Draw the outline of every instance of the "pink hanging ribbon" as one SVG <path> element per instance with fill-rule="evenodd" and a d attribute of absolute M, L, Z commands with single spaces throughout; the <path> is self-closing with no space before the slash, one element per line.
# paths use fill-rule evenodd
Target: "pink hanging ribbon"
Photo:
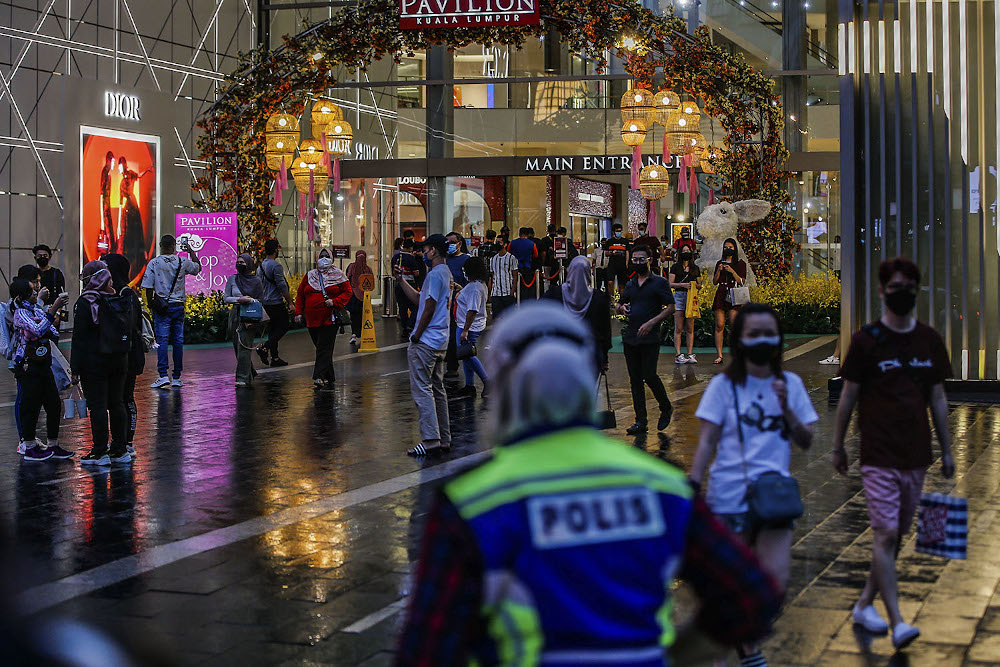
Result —
<path fill-rule="evenodd" d="M 323 149 L 321 161 L 322 165 L 326 166 L 328 175 L 331 171 L 330 155 L 327 150 L 327 146 L 326 133 L 324 132 L 321 134 L 322 138 L 322 143 Z"/>
<path fill-rule="evenodd" d="M 287 172 L 288 168 L 285 161 L 285 157 L 282 156 L 281 166 L 278 172 L 278 187 L 283 190 L 288 188 L 288 176 Z"/>
<path fill-rule="evenodd" d="M 680 168 L 678 176 L 677 193 L 681 194 L 687 192 L 688 179 L 687 178 L 685 160 L 681 159 Z"/>
<path fill-rule="evenodd" d="M 699 188 L 695 169 L 692 167 L 689 168 L 689 184 L 688 189 L 689 203 L 694 203 L 695 205 L 698 201 L 700 188 Z"/>
<path fill-rule="evenodd" d="M 657 208 L 655 200 L 651 200 L 649 203 L 647 222 L 647 234 L 650 236 L 655 238 L 656 234 Z"/>
<path fill-rule="evenodd" d="M 306 214 L 306 193 L 300 193 L 299 202 L 299 207 L 298 216 L 300 221 L 304 221 Z"/>
<path fill-rule="evenodd" d="M 315 192 L 314 171 L 310 170 L 310 175 L 308 201 L 307 224 L 307 237 L 309 241 L 315 240 L 316 234 L 314 215 L 314 202 Z"/>
<path fill-rule="evenodd" d="M 280 177 L 275 179 L 274 183 L 273 204 L 276 206 L 281 206 L 283 203 L 282 190 L 280 187 Z"/>
<path fill-rule="evenodd" d="M 669 147 L 667 133 L 664 133 L 662 145 L 663 166 L 669 168 L 672 157 Z"/>
<path fill-rule="evenodd" d="M 633 189 L 639 189 L 639 174 L 642 157 L 641 154 L 641 146 L 633 146 L 633 154 L 631 164 L 631 183 L 630 187 Z"/>
<path fill-rule="evenodd" d="M 339 157 L 335 157 L 333 161 L 333 177 L 332 175 L 333 183 L 333 191 L 337 193 L 341 192 L 340 181 L 340 161 Z"/>
<path fill-rule="evenodd" d="M 708 194 L 708 205 L 712 205 L 715 204 L 715 190 L 710 188 Z"/>

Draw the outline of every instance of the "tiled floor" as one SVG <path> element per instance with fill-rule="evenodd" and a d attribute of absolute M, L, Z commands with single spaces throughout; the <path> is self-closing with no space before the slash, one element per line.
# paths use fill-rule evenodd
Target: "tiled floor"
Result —
<path fill-rule="evenodd" d="M 183 390 L 149 390 L 152 371 L 142 377 L 137 462 L 107 471 L 87 471 L 74 462 L 28 464 L 14 455 L 14 426 L 8 416 L 0 427 L 5 446 L 0 451 L 0 526 L 14 562 L 7 569 L 7 593 L 42 621 L 66 616 L 90 622 L 163 664 L 257 665 L 286 664 L 377 665 L 389 662 L 426 501 L 439 478 L 482 457 L 477 430 L 485 406 L 481 400 L 457 399 L 450 402 L 456 447 L 447 459 L 418 463 L 402 453 L 417 440 L 416 420 L 405 371 L 405 354 L 393 332 L 379 322 L 379 355 L 353 358 L 343 337 L 338 343 L 338 390 L 316 393 L 310 379 L 311 346 L 303 333 L 291 334 L 283 346 L 289 369 L 262 374 L 255 390 L 237 392 L 232 384 L 232 348 L 188 350 Z M 833 350 L 829 340 L 795 339 L 788 368 L 803 376 L 821 416 L 814 450 L 793 455 L 793 468 L 804 490 L 807 512 L 797 527 L 789 604 L 766 650 L 772 664 L 886 664 L 892 658 L 888 639 L 856 638 L 847 616 L 865 575 L 870 541 L 856 464 L 847 478 L 836 477 L 827 461 L 835 407 L 827 401 L 826 381 L 836 369 L 815 363 Z M 997 408 L 956 403 L 950 411 L 959 473 L 958 492 L 969 497 L 973 528 L 969 561 L 952 563 L 916 555 L 908 543 L 901 559 L 904 612 L 917 618 L 925 635 L 905 654 L 910 664 L 1000 663 L 1000 597 L 993 595 L 1000 576 L 1000 489 Z M 672 353 L 662 354 L 659 369 L 675 400 L 675 418 L 667 433 L 631 439 L 638 447 L 687 467 L 697 442 L 697 420 L 692 416 L 705 383 L 718 369 L 704 357 L 699 365 L 674 366 Z M 622 356 L 612 355 L 612 393 L 623 438 L 632 414 Z M 85 423 L 65 422 L 63 444 L 84 448 L 90 436 Z M 13 401 L 13 381 L 7 374 L 0 381 L 0 403 Z M 927 486 L 947 491 L 935 470 Z"/>

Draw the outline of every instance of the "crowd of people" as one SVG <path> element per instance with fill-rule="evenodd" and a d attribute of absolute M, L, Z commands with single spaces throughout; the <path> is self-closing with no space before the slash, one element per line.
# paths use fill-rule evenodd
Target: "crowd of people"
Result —
<path fill-rule="evenodd" d="M 672 320 L 677 364 L 694 363 L 690 304 L 703 277 L 695 262 L 697 246 L 685 235 L 670 247 L 642 232 L 634 241 L 617 233 L 601 245 L 604 274 L 593 272 L 589 257 L 568 250 L 564 229 L 551 228 L 537 241 L 525 227 L 514 240 L 491 232 L 472 252 L 459 232 L 398 239 L 391 263 L 421 440 L 406 454 L 427 458 L 452 448 L 448 395 L 490 398 L 485 434 L 497 448 L 492 460 L 444 485 L 428 520 L 425 550 L 398 658 L 399 664 L 440 664 L 515 650 L 542 659 L 601 662 L 604 655 L 629 656 L 628 664 L 652 664 L 674 637 L 664 614 L 674 575 L 690 583 L 704 604 L 698 623 L 708 634 L 735 648 L 744 667 L 767 665 L 760 648 L 788 585 L 793 529 L 804 505 L 790 467 L 792 447 L 811 448 L 817 415 L 802 379 L 782 366 L 784 335 L 779 314 L 768 305 L 738 302 L 732 292 L 746 281 L 747 267 L 730 238 L 714 269 L 717 364 L 723 364 L 722 331 L 731 325 L 729 363 L 709 383 L 695 412 L 701 429 L 691 469 L 683 472 L 602 435 L 594 426 L 597 390 L 610 365 L 613 313 L 625 318 L 620 337 L 636 421 L 625 432 L 635 436 L 649 431 L 646 387 L 658 404 L 657 430 L 668 428 L 674 409 L 657 369 L 663 323 Z M 153 317 L 147 322 L 127 257 L 111 253 L 82 267 L 82 292 L 74 305 L 70 359 L 58 352 L 60 325 L 68 318 L 64 276 L 48 266 L 52 250 L 35 247 L 36 264 L 23 266 L 10 284 L 10 301 L 0 306 L 0 347 L 18 383 L 15 411 L 20 453 L 29 462 L 71 458 L 76 454 L 60 445 L 61 395 L 79 386 L 86 399 L 93 445 L 80 463 L 101 466 L 131 462 L 138 416 L 134 391 L 148 351 L 157 346 L 157 389 L 182 386 L 185 277 L 202 270 L 195 252 L 183 259 L 169 234 L 140 282 Z M 927 469 L 933 460 L 928 409 L 940 443 L 943 475 L 954 475 L 943 383 L 951 369 L 942 337 L 914 317 L 920 274 L 914 262 L 896 257 L 878 269 L 884 315 L 854 335 L 842 366 L 843 384 L 831 455 L 835 470 L 847 474 L 846 432 L 855 407 L 859 410 L 861 472 L 874 539 L 871 572 L 851 615 L 855 623 L 903 648 L 920 634 L 900 613 L 894 561 L 915 514 Z M 239 389 L 254 385 L 254 352 L 268 366 L 285 366 L 277 346 L 288 328 L 289 308 L 307 329 L 316 351 L 312 379 L 319 390 L 334 388 L 333 352 L 338 332 L 360 322 L 364 277 L 373 273 L 362 250 L 345 272 L 335 266 L 331 250 L 323 247 L 293 296 L 272 239 L 259 266 L 250 254 L 239 255 L 224 290 Z M 533 280 L 545 281 L 538 300 L 522 291 Z M 456 389 L 445 382 L 462 365 L 465 382 Z M 635 566 L 617 573 L 605 565 L 624 559 Z M 513 626 L 496 620 L 511 613 L 523 619 Z M 873 606 L 878 595 L 886 607 L 888 622 Z M 45 440 L 38 433 L 41 409 L 46 411 Z M 493 576 L 508 577 L 506 585 L 483 585 Z"/>

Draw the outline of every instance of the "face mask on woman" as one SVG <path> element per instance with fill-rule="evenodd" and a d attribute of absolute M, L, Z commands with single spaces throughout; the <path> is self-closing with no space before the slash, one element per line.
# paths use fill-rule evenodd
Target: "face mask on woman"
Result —
<path fill-rule="evenodd" d="M 680 258 L 682 262 L 687 262 L 691 260 L 693 255 L 689 252 L 685 252 L 680 254 Z"/>
<path fill-rule="evenodd" d="M 249 273 L 249 267 L 244 263 L 239 263 L 235 265 L 237 270 L 239 274 L 245 274 Z"/>
<path fill-rule="evenodd" d="M 779 336 L 763 336 L 754 338 L 741 338 L 740 344 L 743 349 L 748 360 L 757 365 L 765 365 L 774 359 L 780 351 L 781 340 Z"/>
<path fill-rule="evenodd" d="M 722 254 L 723 258 L 733 258 L 735 255 L 735 249 L 729 247 L 725 247 Z"/>
<path fill-rule="evenodd" d="M 449 255 L 453 255 L 457 253 L 458 251 L 458 245 L 453 243 L 448 245 L 448 253 Z"/>

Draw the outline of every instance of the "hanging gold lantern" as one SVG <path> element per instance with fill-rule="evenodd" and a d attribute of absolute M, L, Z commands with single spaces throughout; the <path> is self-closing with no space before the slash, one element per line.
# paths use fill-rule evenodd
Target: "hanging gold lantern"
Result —
<path fill-rule="evenodd" d="M 680 110 L 677 110 L 667 116 L 667 121 L 664 125 L 668 133 L 679 132 L 698 132 L 700 128 L 700 115 L 696 114 L 687 114 Z"/>
<path fill-rule="evenodd" d="M 329 174 L 325 165 L 321 164 L 316 164 L 308 165 L 297 158 L 295 166 L 291 167 L 291 172 L 296 188 L 300 193 L 309 195 L 310 189 L 310 175 L 312 175 L 313 187 L 313 193 L 316 194 L 325 190 L 329 183 Z"/>
<path fill-rule="evenodd" d="M 667 169 L 661 165 L 649 165 L 642 168 L 639 175 L 639 190 L 643 197 L 649 200 L 657 200 L 668 194 L 669 188 L 669 174 Z"/>
<path fill-rule="evenodd" d="M 699 132 L 670 132 L 668 135 L 668 142 L 671 152 L 680 155 L 693 155 L 693 166 L 699 162 L 702 149 L 708 144 L 704 136 Z"/>
<path fill-rule="evenodd" d="M 343 113 L 341 108 L 330 99 L 320 98 L 313 104 L 311 112 L 311 128 L 312 134 L 315 139 L 321 139 L 329 124 L 343 119 Z"/>
<path fill-rule="evenodd" d="M 690 115 L 700 116 L 702 112 L 697 103 L 691 100 L 680 101 L 679 108 L 680 112 Z"/>
<path fill-rule="evenodd" d="M 656 122 L 665 127 L 671 114 L 678 110 L 680 103 L 679 95 L 669 90 L 662 90 L 655 95 L 653 104 L 655 109 Z"/>
<path fill-rule="evenodd" d="M 647 128 L 652 126 L 656 116 L 656 111 L 654 105 L 654 97 L 651 91 L 639 88 L 630 88 L 623 95 L 621 99 L 621 115 L 623 123 L 634 120 L 643 122 Z"/>
<path fill-rule="evenodd" d="M 282 158 L 287 168 L 291 166 L 299 136 L 299 122 L 296 117 L 279 111 L 269 117 L 265 125 L 265 156 L 267 167 L 274 172 L 281 169 Z"/>
<path fill-rule="evenodd" d="M 711 175 L 716 174 L 717 170 L 713 162 L 718 158 L 718 154 L 715 148 L 711 148 L 705 147 L 702 151 L 700 158 L 700 163 L 703 173 Z"/>
<path fill-rule="evenodd" d="M 326 128 L 326 149 L 332 156 L 341 156 L 350 153 L 353 131 L 351 125 L 345 120 L 339 119 L 329 124 Z"/>
<path fill-rule="evenodd" d="M 323 146 L 317 139 L 304 139 L 299 146 L 299 156 L 296 160 L 296 165 L 301 161 L 308 165 L 313 164 L 317 164 L 322 160 L 323 152 Z"/>
<path fill-rule="evenodd" d="M 632 120 L 624 123 L 621 133 L 622 140 L 626 145 L 634 147 L 643 145 L 647 132 L 647 125 L 641 121 L 637 120 Z"/>

